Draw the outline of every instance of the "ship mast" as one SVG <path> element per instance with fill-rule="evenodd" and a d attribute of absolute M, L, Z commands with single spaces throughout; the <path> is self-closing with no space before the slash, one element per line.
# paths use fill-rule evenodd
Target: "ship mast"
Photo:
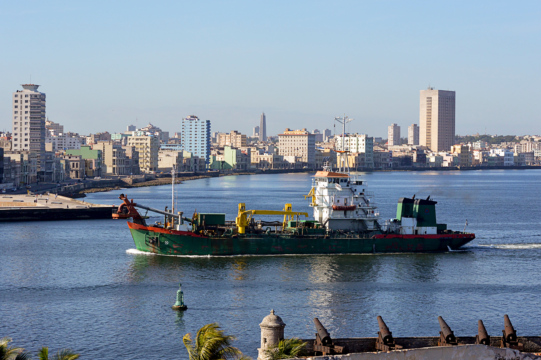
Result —
<path fill-rule="evenodd" d="M 348 150 L 345 144 L 345 128 L 346 124 L 354 120 L 344 115 L 343 117 L 335 117 L 334 120 L 342 124 L 343 129 L 341 138 L 342 144 L 340 151 L 338 153 L 338 160 L 337 158 L 338 172 L 349 173 L 348 156 L 347 158 Z M 336 142 L 335 145 L 336 148 Z"/>
<path fill-rule="evenodd" d="M 175 174 L 176 172 L 175 165 L 173 165 L 172 170 L 172 202 L 171 213 L 174 214 L 175 212 Z"/>

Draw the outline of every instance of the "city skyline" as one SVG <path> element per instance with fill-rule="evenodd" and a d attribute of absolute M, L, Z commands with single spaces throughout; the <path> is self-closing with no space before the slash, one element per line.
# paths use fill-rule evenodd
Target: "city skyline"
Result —
<path fill-rule="evenodd" d="M 47 114 L 50 120 L 64 124 L 67 130 L 82 133 L 97 131 L 122 132 L 128 123 L 141 127 L 151 122 L 171 132 L 179 131 L 182 118 L 192 113 L 213 122 L 213 129 L 225 132 L 233 128 L 250 135 L 263 109 L 269 120 L 266 134 L 275 135 L 285 128 L 331 128 L 333 117 L 345 113 L 356 120 L 348 125 L 348 131 L 384 137 L 388 124 L 395 123 L 404 128 L 418 120 L 418 91 L 429 86 L 457 91 L 456 134 L 486 133 L 523 135 L 539 133 L 539 111 L 535 100 L 539 92 L 536 86 L 541 76 L 538 68 L 541 3 L 532 1 L 521 2 L 521 6 L 490 2 L 434 4 L 428 8 L 421 2 L 387 4 L 354 2 L 339 3 L 309 2 L 254 4 L 249 2 L 223 3 L 164 3 L 153 5 L 116 2 L 105 9 L 105 3 L 53 3 L 36 3 L 30 8 L 18 3 L 6 3 L 0 16 L 0 27 L 7 36 L 0 38 L 0 46 L 5 50 L 0 65 L 5 69 L 0 91 L 0 130 L 11 130 L 11 105 L 7 99 L 20 84 L 35 83 L 48 95 Z M 176 20 L 179 14 L 195 20 L 198 26 L 190 27 Z M 31 26 L 20 26 L 21 17 Z"/>

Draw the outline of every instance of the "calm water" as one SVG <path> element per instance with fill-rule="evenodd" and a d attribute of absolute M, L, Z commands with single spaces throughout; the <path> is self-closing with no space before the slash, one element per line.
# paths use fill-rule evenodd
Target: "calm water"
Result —
<path fill-rule="evenodd" d="M 15 344 L 33 351 L 44 345 L 55 351 L 61 347 L 70 347 L 83 354 L 83 359 L 187 359 L 181 336 L 211 322 L 219 322 L 226 331 L 237 336 L 236 345 L 248 355 L 256 357 L 260 334 L 258 324 L 274 308 L 287 325 L 285 329 L 286 337 L 313 338 L 315 330 L 311 319 L 318 317 L 334 337 L 377 336 L 377 315 L 383 316 L 395 336 L 436 336 L 439 330 L 437 315 L 443 316 L 458 336 L 477 334 L 477 319 L 483 319 L 489 334 L 501 334 L 504 314 L 508 313 L 519 335 L 541 335 L 540 277 L 541 243 L 541 171 L 532 170 L 520 171 L 498 171 L 444 172 L 399 172 L 363 174 L 375 196 L 383 219 L 395 217 L 397 198 L 404 196 L 431 197 L 438 201 L 438 220 L 453 229 L 463 229 L 467 218 L 469 230 L 477 233 L 477 239 L 464 251 L 441 254 L 329 256 L 227 257 L 216 258 L 170 257 L 137 254 L 125 222 L 108 220 L 44 222 L 1 224 L 0 251 L 0 337 L 11 336 Z M 311 178 L 305 174 L 230 177 L 196 180 L 177 185 L 178 203 L 185 212 L 225 212 L 233 219 L 239 202 L 246 202 L 247 208 L 282 209 L 285 202 L 292 202 L 294 210 L 311 212 L 302 196 L 310 190 Z M 145 205 L 160 208 L 170 204 L 170 186 L 129 189 L 128 196 Z M 178 314 L 171 309 L 179 282 L 183 284 L 188 311 Z M 119 191 L 89 195 L 88 202 L 118 204 Z"/>

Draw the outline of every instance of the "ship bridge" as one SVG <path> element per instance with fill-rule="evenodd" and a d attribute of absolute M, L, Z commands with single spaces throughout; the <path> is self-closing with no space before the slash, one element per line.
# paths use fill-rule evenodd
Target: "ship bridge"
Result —
<path fill-rule="evenodd" d="M 376 210 L 376 207 L 371 194 L 366 191 L 366 186 L 365 182 L 347 173 L 341 172 L 334 172 L 327 169 L 318 172 L 314 176 L 312 189 L 306 197 L 310 197 L 312 201 L 310 205 L 313 209 L 314 213 L 314 219 L 321 223 L 330 230 L 359 231 L 375 230 L 379 228 L 377 221 L 379 214 Z"/>

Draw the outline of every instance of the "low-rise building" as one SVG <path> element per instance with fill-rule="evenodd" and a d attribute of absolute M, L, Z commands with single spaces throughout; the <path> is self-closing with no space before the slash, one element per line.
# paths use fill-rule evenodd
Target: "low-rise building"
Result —
<path fill-rule="evenodd" d="M 37 183 L 38 178 L 37 176 L 38 170 L 37 161 L 37 154 L 33 152 L 25 151 L 13 151 L 11 152 L 5 152 L 3 157 L 8 158 L 16 163 L 15 168 L 15 181 L 18 187 L 31 184 Z"/>
<path fill-rule="evenodd" d="M 489 157 L 493 157 L 496 158 L 496 166 L 514 166 L 514 153 L 508 149 L 491 149 L 490 152 Z"/>
<path fill-rule="evenodd" d="M 85 162 L 84 170 L 84 175 L 87 177 L 99 177 L 103 176 L 102 171 L 105 173 L 102 168 L 103 164 L 102 159 L 102 151 L 97 149 L 93 149 L 88 145 L 83 145 L 77 150 L 70 150 L 66 151 L 66 155 L 80 156 Z"/>
<path fill-rule="evenodd" d="M 479 166 L 481 167 L 488 166 L 488 163 L 489 151 L 485 150 L 475 149 L 472 152 L 472 166 Z"/>
<path fill-rule="evenodd" d="M 83 179 L 85 176 L 85 162 L 80 155 L 62 155 L 61 159 L 61 163 L 63 163 L 66 171 L 70 175 L 68 175 L 70 179 Z"/>
<path fill-rule="evenodd" d="M 139 153 L 134 146 L 124 145 L 123 144 L 122 149 L 124 149 L 126 158 L 125 165 L 126 173 L 130 175 L 139 175 L 141 171 L 140 172 L 139 159 Z"/>
<path fill-rule="evenodd" d="M 363 168 L 374 168 L 374 161 L 373 157 L 374 149 L 374 143 L 373 138 L 368 136 L 365 134 L 346 134 L 345 136 L 339 135 L 335 136 L 336 150 L 343 151 L 348 151 L 351 153 L 363 153 Z"/>
<path fill-rule="evenodd" d="M 159 170 L 164 171 L 170 171 L 174 168 L 178 171 L 183 168 L 183 150 L 167 150 L 161 149 L 158 154 L 158 166 Z"/>
<path fill-rule="evenodd" d="M 433 154 L 429 154 L 426 156 L 427 166 L 430 167 L 436 167 L 436 168 L 444 166 L 443 165 L 443 156 L 437 154 L 431 153 Z"/>
<path fill-rule="evenodd" d="M 100 150 L 102 154 L 102 161 L 105 166 L 105 173 L 108 175 L 130 175 L 131 173 L 129 163 L 130 165 L 129 159 L 126 155 L 126 150 L 119 144 L 112 141 L 103 141 L 92 145 L 92 150 Z"/>
<path fill-rule="evenodd" d="M 84 141 L 78 134 L 69 132 L 67 133 L 63 133 L 52 135 L 46 136 L 45 141 L 46 151 L 50 151 L 55 152 L 67 150 L 78 149 L 84 144 Z"/>
<path fill-rule="evenodd" d="M 107 132 L 102 132 L 100 133 L 92 134 L 87 138 L 87 142 L 86 143 L 90 145 L 95 144 L 98 142 L 104 142 L 111 141 L 111 134 Z"/>
<path fill-rule="evenodd" d="M 251 161 L 251 157 L 249 152 L 244 152 L 240 149 L 229 146 L 224 146 L 224 161 L 229 165 L 231 169 L 236 170 L 240 170 L 247 171 L 250 167 Z"/>
<path fill-rule="evenodd" d="M 471 167 L 472 165 L 472 154 L 468 145 L 460 144 L 456 145 L 451 146 L 451 154 L 456 155 L 458 158 L 458 166 L 463 167 Z"/>
<path fill-rule="evenodd" d="M 392 152 L 386 151 L 374 151 L 373 156 L 374 164 L 374 168 L 377 169 L 388 169 L 392 167 Z"/>
<path fill-rule="evenodd" d="M 205 157 L 196 156 L 191 153 L 187 151 L 183 151 L 183 166 L 182 171 L 191 172 L 205 172 L 207 165 Z"/>
<path fill-rule="evenodd" d="M 336 157 L 336 152 L 331 149 L 327 148 L 316 148 L 316 163 L 315 168 L 318 169 L 322 169 L 324 165 L 328 165 L 331 166 L 336 163 L 337 158 Z M 372 159 L 372 166 L 373 164 L 373 157 Z"/>
<path fill-rule="evenodd" d="M 229 134 L 225 133 L 218 133 L 216 140 L 218 147 L 223 148 L 226 146 L 229 146 L 233 148 L 239 148 L 247 146 L 247 136 L 233 129 Z"/>
<path fill-rule="evenodd" d="M 251 167 L 257 169 L 265 170 L 272 169 L 284 169 L 289 168 L 289 163 L 285 161 L 283 156 L 274 153 L 270 154 L 265 153 L 261 154 L 257 152 L 253 152 L 251 155 Z"/>

